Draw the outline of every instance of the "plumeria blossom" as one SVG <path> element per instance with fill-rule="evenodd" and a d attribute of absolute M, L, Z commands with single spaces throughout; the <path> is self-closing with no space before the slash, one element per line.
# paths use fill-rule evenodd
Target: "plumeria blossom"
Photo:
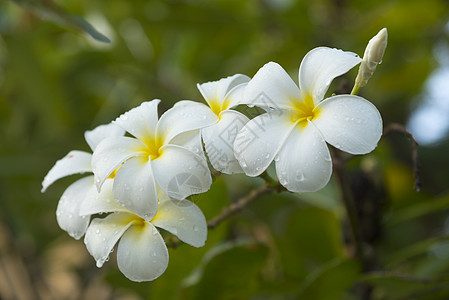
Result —
<path fill-rule="evenodd" d="M 66 189 L 59 201 L 56 213 L 58 225 L 75 239 L 80 239 L 84 234 L 91 219 L 86 215 L 81 216 L 79 213 L 81 202 L 97 197 L 98 193 L 94 184 L 94 176 L 90 175 L 76 181 Z M 49 186 L 59 179 L 70 175 L 84 173 L 91 173 L 92 169 L 91 164 L 92 154 L 84 151 L 72 150 L 65 157 L 57 161 L 45 177 L 42 183 L 42 192 L 45 192 Z M 85 139 L 93 152 L 102 139 L 109 137 L 115 137 L 124 135 L 124 130 L 114 124 L 97 126 L 94 130 L 85 132 Z"/>
<path fill-rule="evenodd" d="M 202 149 L 199 129 L 215 123 L 216 119 L 210 115 L 207 107 L 203 104 L 185 100 L 178 102 L 170 109 L 165 112 L 159 119 L 157 109 L 160 100 L 152 100 L 144 103 L 120 116 L 114 122 L 134 137 L 124 136 L 104 139 L 93 153 L 92 164 L 96 186 L 100 190 L 107 177 L 115 177 L 113 185 L 114 198 L 122 206 L 127 208 L 145 220 L 149 221 L 157 210 L 157 188 L 159 187 L 172 198 L 183 199 L 189 195 L 205 192 L 211 186 L 211 176 Z"/>
<path fill-rule="evenodd" d="M 114 200 L 112 179 L 107 179 L 103 185 L 100 196 L 89 202 L 84 202 L 80 212 L 88 215 L 109 212 L 113 212 L 103 218 L 97 218 L 93 219 L 86 233 L 84 241 L 89 252 L 96 261 L 97 267 L 101 267 L 108 258 L 114 247 L 118 242 L 117 253 L 117 261 L 120 271 L 129 279 L 135 281 L 152 281 L 161 275 L 167 267 L 169 258 L 167 248 L 163 239 L 156 227 L 161 228 L 175 235 L 182 241 L 195 247 L 203 246 L 207 237 L 207 225 L 204 215 L 196 205 L 187 200 L 176 200 L 171 198 L 162 191 L 158 191 L 159 201 L 158 210 L 145 219 L 122 207 Z"/>
<path fill-rule="evenodd" d="M 325 94 L 334 78 L 343 74 L 362 61 L 355 53 L 323 47 L 312 49 L 304 58 L 299 69 L 299 88 L 280 65 L 271 61 L 260 69 L 246 87 L 244 99 L 245 103 L 272 109 L 248 122 L 237 135 L 234 146 L 236 156 L 246 174 L 250 176 L 259 176 L 274 159 L 277 175 L 281 184 L 289 190 L 295 192 L 310 192 L 319 190 L 326 185 L 330 178 L 332 170 L 331 157 L 326 142 L 343 151 L 353 154 L 364 154 L 374 150 L 382 132 L 382 119 L 375 106 L 363 98 L 355 95 L 338 95 L 324 99 Z"/>
<path fill-rule="evenodd" d="M 231 109 L 240 103 L 243 93 L 245 87 L 250 78 L 244 75 L 238 74 L 215 81 L 196 85 L 210 107 L 210 114 L 216 119 L 216 123 L 201 130 L 206 152 L 213 168 L 223 173 L 227 174 L 244 173 L 240 166 L 234 155 L 233 146 L 236 135 L 240 130 L 249 120 L 246 116 L 239 112 Z"/>

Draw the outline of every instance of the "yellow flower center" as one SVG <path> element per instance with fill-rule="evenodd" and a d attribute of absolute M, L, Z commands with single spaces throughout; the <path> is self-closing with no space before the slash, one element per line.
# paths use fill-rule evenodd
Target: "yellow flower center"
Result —
<path fill-rule="evenodd" d="M 292 114 L 292 120 L 291 118 L 292 123 L 294 123 L 298 122 L 299 125 L 303 128 L 305 128 L 308 124 L 309 119 L 311 121 L 315 119 L 319 116 L 320 112 L 320 111 L 315 105 L 312 96 L 308 95 L 307 94 L 305 98 L 304 96 L 303 102 L 293 101 L 293 105 L 295 112 L 296 113 Z"/>
<path fill-rule="evenodd" d="M 221 103 L 216 99 L 212 99 L 210 100 L 206 100 L 206 101 L 214 114 L 221 119 L 220 117 L 220 113 L 225 110 L 229 108 L 229 103 L 225 103 L 228 101 L 224 101 Z"/>
<path fill-rule="evenodd" d="M 142 139 L 143 145 L 137 149 L 136 150 L 144 153 L 146 158 L 149 159 L 154 160 L 158 158 L 162 155 L 163 152 L 161 148 L 164 144 L 164 138 L 162 137 L 157 137 L 149 136 L 144 139 Z"/>

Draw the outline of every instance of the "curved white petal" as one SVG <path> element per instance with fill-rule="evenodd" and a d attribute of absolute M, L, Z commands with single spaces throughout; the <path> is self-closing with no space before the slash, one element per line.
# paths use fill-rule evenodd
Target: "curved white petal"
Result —
<path fill-rule="evenodd" d="M 197 205 L 187 200 L 177 200 L 170 198 L 166 195 L 162 196 L 159 192 L 159 209 L 156 215 L 151 222 L 153 225 L 166 230 L 175 235 L 184 242 L 196 247 L 204 246 L 207 236 L 207 223 L 204 215 Z"/>
<path fill-rule="evenodd" d="M 244 103 L 244 99 L 246 87 L 248 84 L 248 82 L 246 82 L 236 86 L 226 94 L 225 98 L 222 103 L 222 107 L 226 109 L 231 108 Z"/>
<path fill-rule="evenodd" d="M 208 190 L 212 182 L 210 171 L 208 168 L 207 163 L 202 157 L 184 148 L 174 145 L 167 145 L 162 148 L 163 152 L 161 156 L 151 162 L 156 181 L 160 188 L 170 196 L 176 199 L 183 199 L 190 195 L 195 194 L 202 193 Z"/>
<path fill-rule="evenodd" d="M 311 192 L 316 191 L 324 187 L 329 181 L 332 171 L 332 166 L 330 154 L 327 146 L 323 138 L 317 129 L 310 122 L 305 128 L 301 128 L 299 124 L 295 127 L 286 141 L 279 153 L 279 159 L 276 163 L 276 170 L 280 183 L 290 191 L 295 192 Z"/>
<path fill-rule="evenodd" d="M 226 94 L 227 94 L 235 87 L 250 80 L 248 76 L 240 74 L 235 75 L 231 76 L 215 81 L 208 82 L 201 84 L 197 84 L 197 87 L 204 98 L 211 108 L 212 107 L 217 104 L 220 106 L 225 98 Z"/>
<path fill-rule="evenodd" d="M 160 139 L 164 142 L 161 144 L 166 144 L 170 142 L 172 138 L 181 133 L 193 130 L 200 129 L 218 122 L 218 118 L 207 105 L 189 100 L 184 100 L 178 102 L 170 109 L 165 112 L 161 117 L 157 125 L 157 139 Z"/>
<path fill-rule="evenodd" d="M 56 162 L 56 163 L 50 170 L 45 177 L 42 183 L 42 188 L 41 192 L 45 192 L 48 187 L 53 183 L 59 179 L 70 175 L 88 172 L 92 172 L 91 162 L 92 154 L 82 151 L 73 150 L 69 152 L 66 156 Z"/>
<path fill-rule="evenodd" d="M 269 107 L 277 109 L 291 109 L 296 101 L 301 101 L 300 98 L 301 95 L 298 87 L 284 69 L 278 64 L 274 62 L 269 62 L 260 69 L 249 82 L 245 89 L 244 98 L 241 103 L 263 107 Z"/>
<path fill-rule="evenodd" d="M 96 191 L 88 193 L 80 205 L 79 212 L 79 216 L 89 216 L 95 214 L 99 214 L 111 212 L 118 212 L 129 211 L 122 207 L 114 200 L 113 193 L 113 179 L 107 179 L 104 183 L 100 192 L 99 193 L 95 187 L 94 190 Z M 94 180 L 92 177 L 92 184 L 94 187 Z"/>
<path fill-rule="evenodd" d="M 60 199 L 56 211 L 57 221 L 61 229 L 65 230 L 71 236 L 76 239 L 78 239 L 84 235 L 90 220 L 89 216 L 81 216 L 79 213 L 81 202 L 90 194 L 96 194 L 96 188 L 95 188 L 93 176 L 88 176 L 76 181 L 67 188 Z"/>
<path fill-rule="evenodd" d="M 347 72 L 363 60 L 357 55 L 357 54 L 336 49 L 324 47 L 318 47 L 308 52 L 302 61 L 299 70 L 299 85 L 303 99 L 306 99 L 312 97 L 315 104 L 322 100 L 333 79 Z"/>
<path fill-rule="evenodd" d="M 201 130 L 191 130 L 193 131 L 184 132 L 176 136 L 171 140 L 170 144 L 177 145 L 189 150 L 202 157 L 206 159 L 204 154 L 202 141 L 201 136 Z"/>
<path fill-rule="evenodd" d="M 144 102 L 139 106 L 134 108 L 118 117 L 114 122 L 115 123 L 134 136 L 144 142 L 150 137 L 154 137 L 155 135 L 156 125 L 158 121 L 158 111 L 157 107 L 160 102 L 159 98 L 155 100 Z"/>
<path fill-rule="evenodd" d="M 154 178 L 151 166 L 151 161 L 143 157 L 133 157 L 123 163 L 123 164 L 117 172 L 114 180 L 113 191 L 115 201 L 124 207 L 148 221 L 152 219 L 157 212 L 158 206 L 157 192 Z"/>
<path fill-rule="evenodd" d="M 123 136 L 125 132 L 124 129 L 113 123 L 110 123 L 105 125 L 101 125 L 90 131 L 86 131 L 84 135 L 86 141 L 92 150 L 93 151 L 94 151 L 98 144 L 104 139 L 110 137 L 119 136 Z"/>
<path fill-rule="evenodd" d="M 145 156 L 144 150 L 146 146 L 140 141 L 136 139 L 128 137 L 111 137 L 103 140 L 97 147 L 93 154 L 92 161 L 92 169 L 95 176 L 95 182 L 98 190 L 100 190 L 103 183 L 110 174 L 120 166 L 123 162 L 132 157 L 141 155 Z"/>
<path fill-rule="evenodd" d="M 168 265 L 168 251 L 164 241 L 156 228 L 150 223 L 146 222 L 145 224 L 133 226 L 122 237 L 118 245 L 117 256 L 117 261 L 120 271 L 129 279 L 137 282 L 154 280 L 162 274 L 166 269 Z"/>
<path fill-rule="evenodd" d="M 88 252 L 93 256 L 96 261 L 96 265 L 100 268 L 108 260 L 109 256 L 117 242 L 127 229 L 136 221 L 136 217 L 129 213 L 114 213 L 102 218 L 94 218 L 86 232 L 84 242 L 86 245 Z"/>
<path fill-rule="evenodd" d="M 340 95 L 326 99 L 317 106 L 320 112 L 317 118 L 312 121 L 321 132 L 327 142 L 339 149 L 352 154 L 364 154 L 372 151 L 376 146 L 382 134 L 382 119 L 380 113 L 373 104 L 361 97 L 352 95 Z"/>
<path fill-rule="evenodd" d="M 210 161 L 214 169 L 226 174 L 243 173 L 243 170 L 234 155 L 234 151 L 233 147 L 235 139 L 238 133 L 249 120 L 245 115 L 233 110 L 227 110 L 220 113 L 221 120 L 216 124 L 202 129 L 202 136 L 205 144 L 205 148 Z"/>
<path fill-rule="evenodd" d="M 288 135 L 294 126 L 292 119 L 292 112 L 284 110 L 277 110 L 272 112 L 263 114 L 249 121 L 240 131 L 237 135 L 234 144 L 234 153 L 245 173 L 249 176 L 257 176 L 263 173 L 276 156 Z"/>

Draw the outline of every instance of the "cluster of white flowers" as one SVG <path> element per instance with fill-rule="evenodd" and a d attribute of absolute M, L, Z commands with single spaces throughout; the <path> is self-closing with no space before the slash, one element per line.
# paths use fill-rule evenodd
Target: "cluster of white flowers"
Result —
<path fill-rule="evenodd" d="M 98 267 L 102 266 L 117 243 L 117 261 L 119 269 L 128 278 L 135 281 L 148 281 L 159 277 L 168 266 L 168 250 L 157 226 L 175 235 L 184 242 L 196 247 L 204 246 L 207 236 L 207 223 L 200 209 L 185 197 L 207 191 L 212 183 L 208 160 L 214 169 L 227 174 L 244 173 L 249 176 L 259 176 L 274 160 L 278 181 L 288 190 L 294 192 L 312 192 L 323 188 L 330 179 L 332 168 L 331 158 L 326 142 L 339 149 L 354 154 L 368 153 L 376 147 L 382 132 L 382 119 L 374 105 L 359 96 L 351 95 L 337 95 L 324 99 L 329 86 L 334 78 L 347 72 L 362 61 L 355 53 L 321 47 L 309 52 L 302 61 L 299 71 L 299 88 L 282 68 L 274 62 L 267 63 L 251 78 L 239 74 L 216 81 L 197 85 L 207 104 L 185 100 L 177 103 L 159 117 L 157 108 L 160 100 L 148 101 L 122 115 L 112 122 L 85 133 L 85 138 L 93 152 L 71 151 L 50 170 L 42 183 L 44 192 L 56 180 L 69 175 L 88 172 L 93 174 L 78 180 L 67 188 L 59 202 L 56 213 L 58 224 L 74 238 L 79 239 L 84 235 L 84 241 L 89 252 L 95 259 Z M 266 112 L 251 119 L 234 109 L 241 104 L 260 107 Z"/>

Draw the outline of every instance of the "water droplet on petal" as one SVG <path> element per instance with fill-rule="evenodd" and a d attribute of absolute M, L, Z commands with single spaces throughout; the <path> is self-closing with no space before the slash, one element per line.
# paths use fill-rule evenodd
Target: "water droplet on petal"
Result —
<path fill-rule="evenodd" d="M 275 162 L 278 162 L 280 159 L 279 155 L 276 155 L 274 159 Z"/>
<path fill-rule="evenodd" d="M 193 228 L 194 231 L 197 232 L 199 231 L 199 227 L 196 225 L 194 225 Z"/>
<path fill-rule="evenodd" d="M 152 233 L 153 235 L 157 235 L 158 233 L 157 229 L 154 227 L 152 229 Z"/>
<path fill-rule="evenodd" d="M 100 234 L 100 230 L 98 229 L 96 229 L 95 232 L 96 234 Z"/>

